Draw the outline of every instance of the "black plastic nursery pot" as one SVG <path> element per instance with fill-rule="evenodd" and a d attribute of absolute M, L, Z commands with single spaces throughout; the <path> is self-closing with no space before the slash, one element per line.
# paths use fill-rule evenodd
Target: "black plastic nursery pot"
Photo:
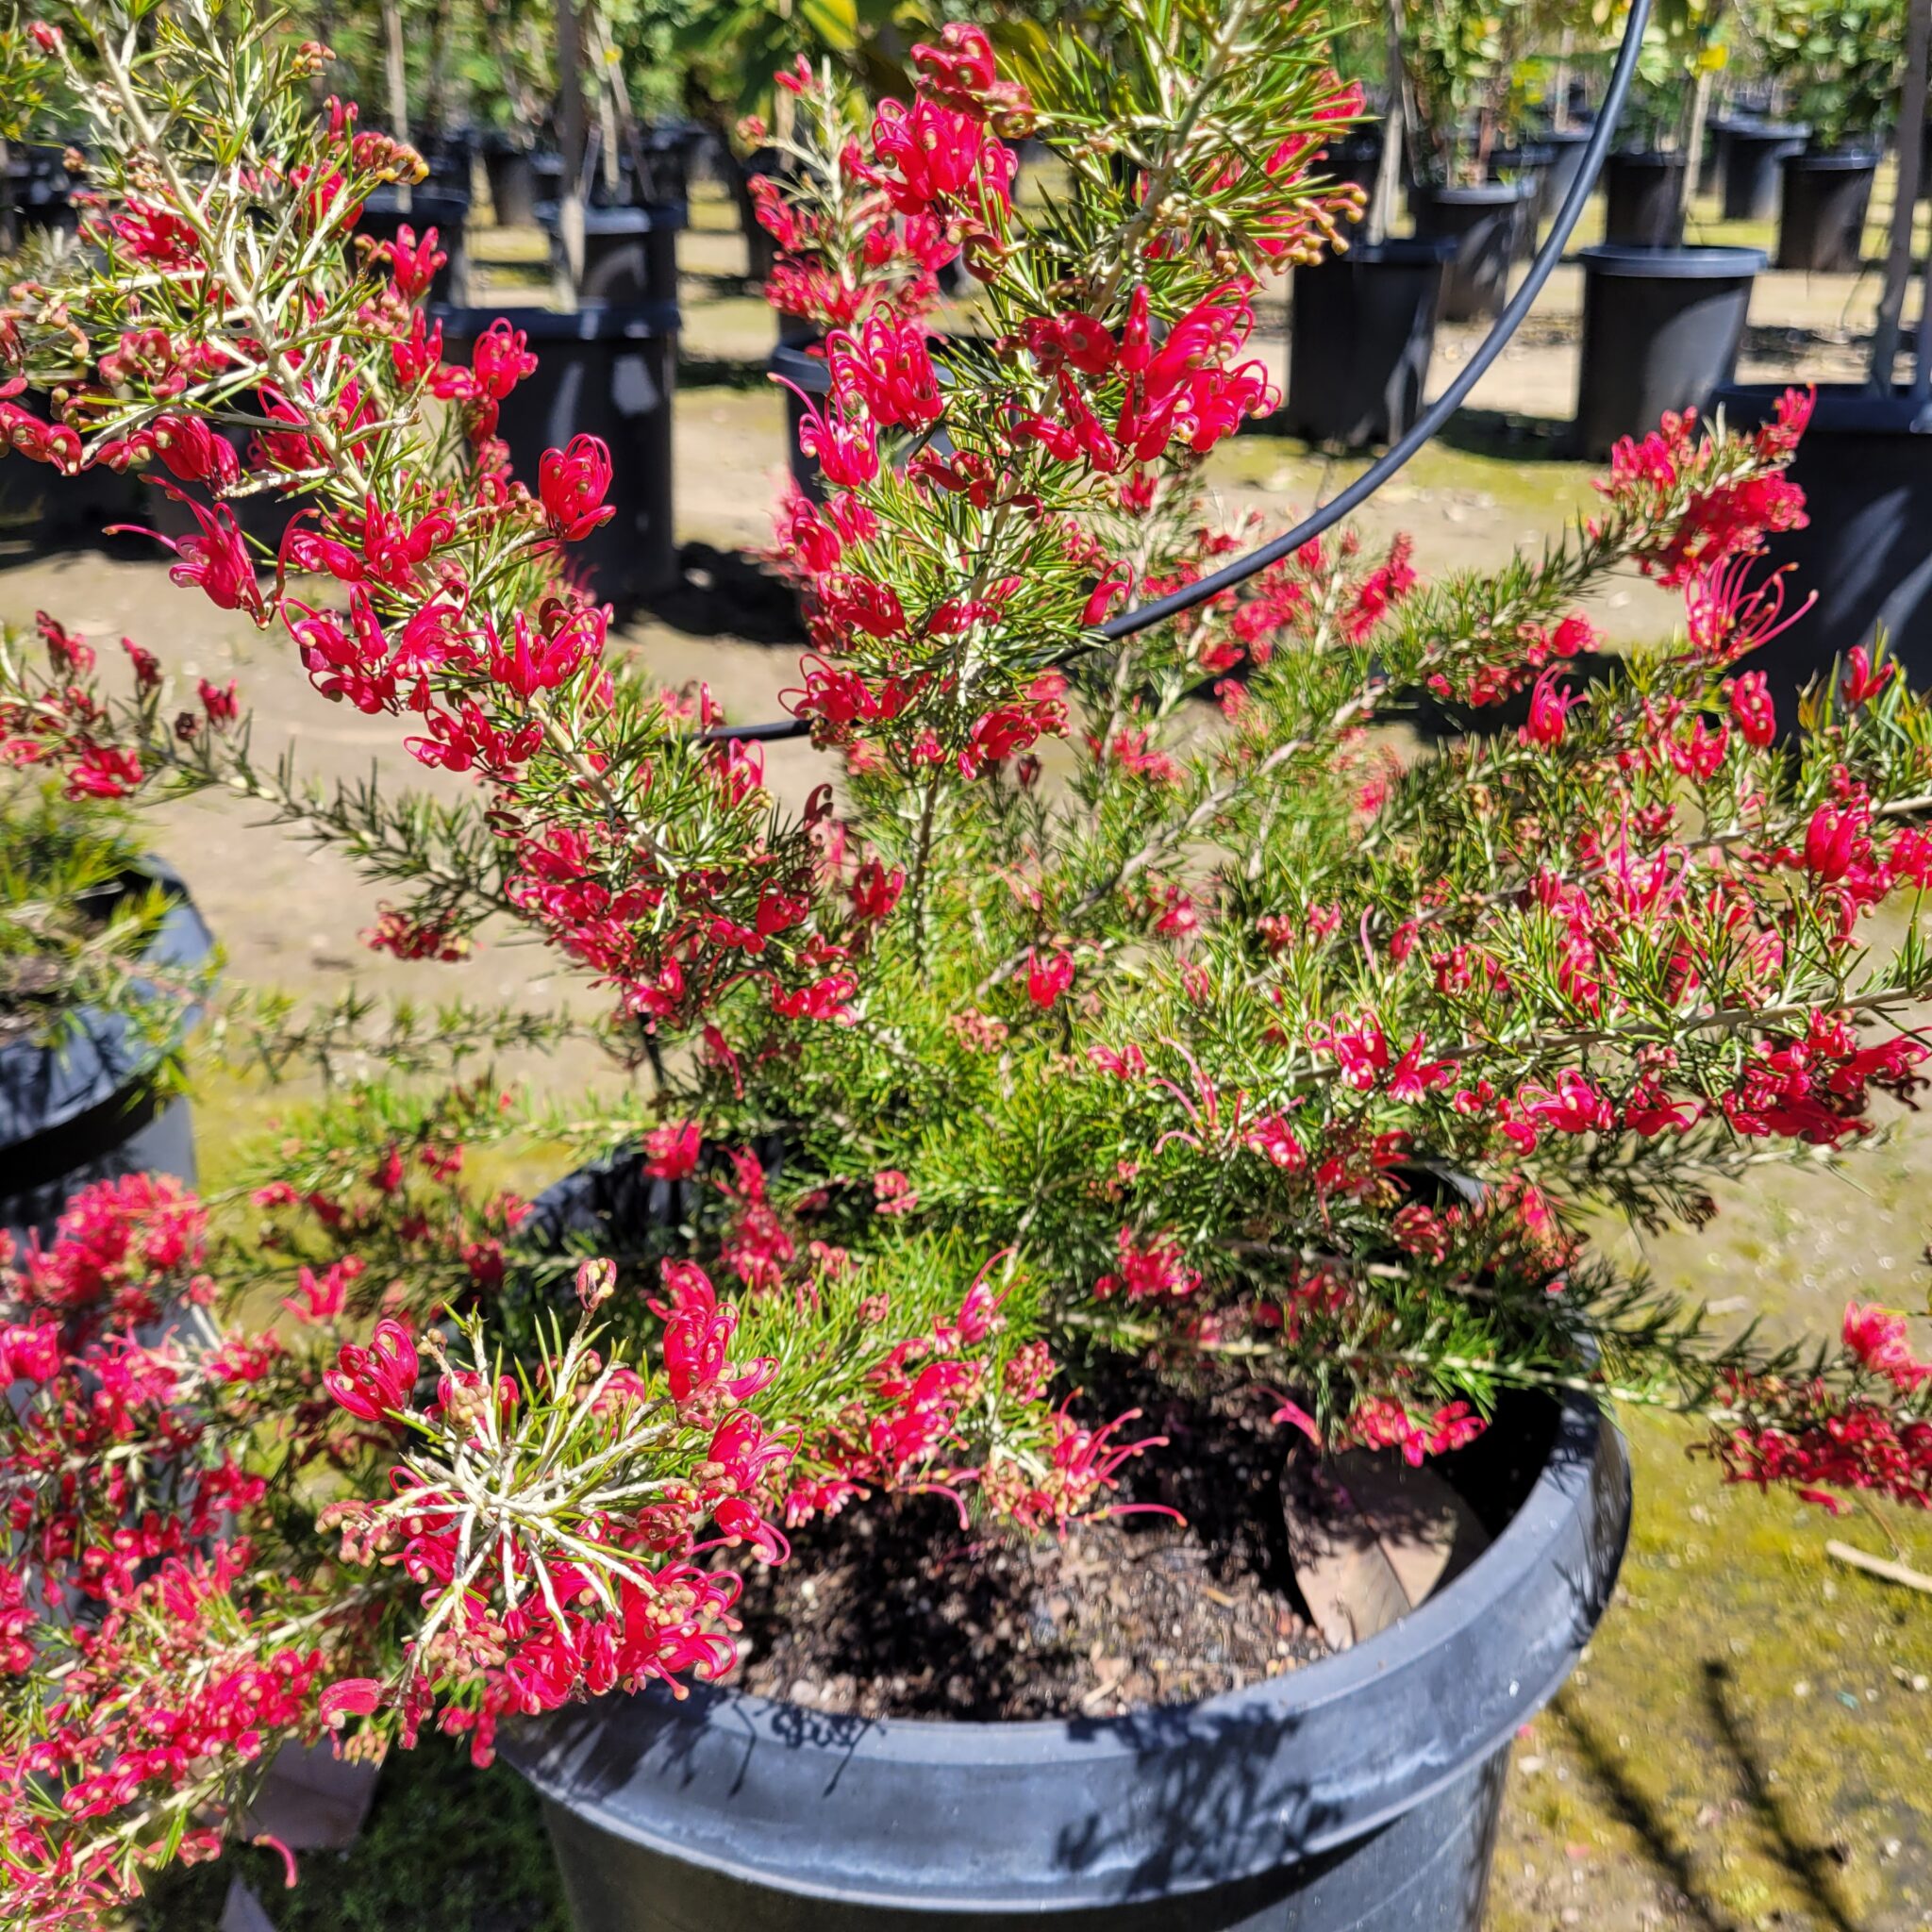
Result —
<path fill-rule="evenodd" d="M 587 207 L 584 210 L 584 250 L 582 273 L 575 289 L 580 301 L 616 306 L 675 302 L 677 295 L 676 235 L 688 225 L 688 209 L 682 202 L 643 206 Z M 535 217 L 550 237 L 554 265 L 560 278 L 564 272 L 564 249 L 559 210 L 554 203 L 539 206 Z"/>
<path fill-rule="evenodd" d="M 1458 187 L 1420 187 L 1415 193 L 1416 232 L 1425 239 L 1451 238 L 1457 242 L 1457 252 L 1445 268 L 1441 319 L 1454 322 L 1498 316 L 1507 299 L 1511 268 L 1519 250 L 1521 230 L 1528 222 L 1534 189 L 1526 182 L 1505 182 Z"/>
<path fill-rule="evenodd" d="M 0 544 L 27 546 L 34 551 L 55 550 L 69 545 L 97 542 L 107 528 L 122 523 L 148 523 L 156 495 L 144 488 L 138 474 L 95 465 L 70 476 L 48 463 L 15 457 L 0 461 Z M 42 422 L 57 421 L 52 399 L 44 391 L 25 390 L 14 400 Z"/>
<path fill-rule="evenodd" d="M 541 1793 L 576 1932 L 711 1932 L 730 1924 L 784 1932 L 1000 1932 L 1020 1921 L 1083 1932 L 1470 1932 L 1478 1929 L 1512 1737 L 1570 1674 L 1609 1599 L 1629 1526 L 1630 1472 L 1622 1438 L 1583 1397 L 1507 1402 L 1489 1433 L 1491 1484 L 1523 1498 L 1475 1563 L 1406 1618 L 1365 1643 L 1296 1671 L 1196 1704 L 1152 1707 L 1114 1718 L 994 1724 L 851 1719 L 715 1687 L 603 1699 L 508 1734 L 505 1754 Z M 1457 1478 L 1488 1487 L 1473 1463 Z"/>
<path fill-rule="evenodd" d="M 1855 272 L 1861 266 L 1863 232 L 1879 158 L 1872 152 L 1840 152 L 1791 154 L 1783 162 L 1782 195 L 1776 262 L 1779 269 L 1816 272 Z"/>
<path fill-rule="evenodd" d="M 807 420 L 808 399 L 812 407 L 823 407 L 821 399 L 830 394 L 830 369 L 823 353 L 813 353 L 810 340 L 794 342 L 781 341 L 773 350 L 767 363 L 768 373 L 780 382 L 785 402 L 789 473 L 795 489 L 810 502 L 823 504 L 825 494 L 815 458 L 800 447 L 800 432 Z"/>
<path fill-rule="evenodd" d="M 78 225 L 78 213 L 70 197 L 76 183 L 66 167 L 64 146 L 30 142 L 8 146 L 8 186 L 15 225 L 24 231 L 40 230 L 73 231 Z"/>
<path fill-rule="evenodd" d="M 1770 538 L 1765 569 L 1795 565 L 1790 608 L 1815 592 L 1817 602 L 1794 625 L 1751 655 L 1748 665 L 1767 675 L 1781 727 L 1794 726 L 1798 693 L 1857 644 L 1870 644 L 1880 628 L 1915 689 L 1932 680 L 1932 405 L 1903 391 L 1887 397 L 1848 385 L 1819 385 L 1811 419 L 1789 472 L 1807 495 L 1807 527 Z M 1771 417 L 1782 388 L 1740 384 L 1723 389 L 1714 399 L 1732 425 L 1752 427 Z"/>
<path fill-rule="evenodd" d="M 1348 134 L 1329 144 L 1319 166 L 1322 174 L 1337 182 L 1352 183 L 1362 190 L 1364 214 L 1369 212 L 1380 169 L 1383 142 L 1382 128 L 1377 122 L 1355 125 Z"/>
<path fill-rule="evenodd" d="M 1316 441 L 1352 446 L 1391 441 L 1408 430 L 1423 406 L 1447 263 L 1458 244 L 1447 238 L 1354 244 L 1347 252 L 1296 267 L 1293 275 L 1288 391 L 1279 421 L 1291 432 Z"/>
<path fill-rule="evenodd" d="M 395 242 L 401 227 L 408 225 L 419 242 L 430 227 L 438 231 L 438 248 L 447 256 L 444 264 L 435 273 L 427 297 L 434 304 L 460 304 L 468 301 L 469 273 L 465 230 L 471 203 L 469 195 L 429 186 L 408 190 L 408 206 L 405 208 L 397 191 L 378 189 L 368 197 L 357 225 L 357 232 L 378 242 Z"/>
<path fill-rule="evenodd" d="M 501 135 L 486 140 L 483 152 L 485 173 L 491 195 L 493 219 L 499 226 L 526 226 L 534 223 L 539 192 L 538 158 L 531 149 Z"/>
<path fill-rule="evenodd" d="M 1682 239 L 1683 222 L 1681 187 L 1688 163 L 1686 156 L 1672 152 L 1624 150 L 1610 154 L 1603 170 L 1606 193 L 1605 242 L 1611 244 L 1656 249 L 1674 247 Z"/>
<path fill-rule="evenodd" d="M 162 1049 L 126 1015 L 83 1008 L 56 1044 L 21 1037 L 0 1046 L 0 1228 L 19 1239 L 33 1233 L 48 1239 L 68 1198 L 86 1186 L 140 1172 L 167 1173 L 192 1185 L 196 1174 L 192 1115 L 187 1098 L 158 1099 L 154 1087 Z M 159 860 L 148 860 L 128 882 L 131 891 L 160 885 L 172 901 L 145 957 L 157 979 L 178 979 L 201 969 L 212 949 L 212 938 L 177 874 Z"/>
<path fill-rule="evenodd" d="M 1536 144 L 1548 152 L 1549 159 L 1537 177 L 1536 221 L 1540 224 L 1552 220 L 1568 196 L 1581 171 L 1591 130 L 1579 127 L 1540 132 Z"/>
<path fill-rule="evenodd" d="M 648 124 L 639 130 L 639 144 L 650 175 L 650 202 L 688 204 L 691 175 L 711 137 L 709 131 L 700 123 L 681 121 Z"/>
<path fill-rule="evenodd" d="M 1804 153 L 1810 130 L 1803 124 L 1754 123 L 1733 125 L 1728 132 L 1723 174 L 1723 217 L 1727 220 L 1770 221 L 1777 212 L 1783 165 L 1787 158 Z"/>
<path fill-rule="evenodd" d="M 1490 158 L 1492 179 L 1514 183 L 1527 191 L 1526 205 L 1513 235 L 1517 258 L 1525 261 L 1534 257 L 1546 196 L 1545 181 L 1554 157 L 1554 149 L 1539 141 L 1535 143 L 1494 150 Z"/>
<path fill-rule="evenodd" d="M 1752 117 L 1744 115 L 1726 115 L 1713 118 L 1707 122 L 1703 147 L 1699 158 L 1695 191 L 1700 196 L 1721 195 L 1728 158 L 1731 137 L 1737 131 L 1756 125 Z"/>
<path fill-rule="evenodd" d="M 569 313 L 518 308 L 506 318 L 525 335 L 539 366 L 503 402 L 498 432 L 509 446 L 514 475 L 535 491 L 544 450 L 564 448 L 579 433 L 599 437 L 609 448 L 614 475 L 608 498 L 617 514 L 569 548 L 567 562 L 596 596 L 625 608 L 672 585 L 677 577 L 673 509 L 673 415 L 678 312 L 671 303 L 637 307 L 595 306 Z M 503 312 L 491 308 L 442 311 L 446 359 L 467 361 L 474 341 Z"/>
<path fill-rule="evenodd" d="M 1605 244 L 1579 251 L 1584 274 L 1582 340 L 1574 443 L 1577 454 L 1593 460 L 1607 457 L 1617 439 L 1657 423 L 1666 410 L 1702 409 L 1733 374 L 1743 334 L 1755 278 L 1767 263 L 1763 251 L 1746 247 L 1642 248 Z"/>
<path fill-rule="evenodd" d="M 476 130 L 466 125 L 421 136 L 413 143 L 427 162 L 428 172 L 425 186 L 431 191 L 458 195 L 467 203 L 473 194 L 475 163 L 480 144 Z"/>

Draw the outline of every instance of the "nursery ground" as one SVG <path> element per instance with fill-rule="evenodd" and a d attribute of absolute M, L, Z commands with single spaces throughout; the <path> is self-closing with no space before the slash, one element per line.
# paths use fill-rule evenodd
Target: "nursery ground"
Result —
<path fill-rule="evenodd" d="M 1494 1931 L 1788 1928 L 1877 1932 L 1932 1925 L 1932 1601 L 1838 1565 L 1824 1554 L 1829 1534 L 1889 1554 L 1880 1526 L 1720 1488 L 1669 1419 L 1626 1417 L 1639 1478 L 1636 1534 L 1614 1607 L 1574 1680 L 1519 1741 L 1491 1896 Z M 684 381 L 677 399 L 677 503 L 688 579 L 622 635 L 665 683 L 707 678 L 738 718 L 770 714 L 797 657 L 790 610 L 742 558 L 760 541 L 782 467 L 781 411 L 760 368 L 773 333 L 722 200 L 703 200 L 684 243 Z M 1757 1169 L 1707 1229 L 1660 1241 L 1605 1232 L 1671 1284 L 1714 1295 L 1729 1319 L 1834 1325 L 1848 1297 L 1924 1309 L 1932 1190 L 1932 1124 L 1911 1115 L 1835 1175 L 1813 1164 Z M 310 1856 L 303 1890 L 286 1895 L 265 1854 L 238 1856 L 278 1926 L 533 1932 L 564 1924 L 532 1799 L 508 1771 L 473 1774 L 434 1746 L 389 1769 L 368 1835 L 352 1854 Z M 1566 268 L 1462 417 L 1363 513 L 1369 538 L 1412 530 L 1423 569 L 1485 564 L 1549 536 L 1591 500 L 1590 472 L 1560 455 L 1575 378 L 1577 275 Z M 389 992 L 567 998 L 540 954 L 491 943 L 461 975 L 375 958 L 357 943 L 374 899 L 336 858 L 253 829 L 230 801 L 210 799 L 171 810 L 154 835 L 202 901 L 237 980 L 326 995 L 355 979 Z M 388 724 L 319 705 L 280 643 L 168 587 L 161 564 L 124 550 L 12 560 L 0 574 L 0 618 L 19 624 L 42 608 L 99 639 L 128 633 L 162 652 L 177 675 L 241 678 L 265 751 L 291 737 L 308 770 L 422 783 Z M 1761 278 L 1743 374 L 1823 378 L 1853 374 L 1877 284 L 1863 276 Z M 1260 509 L 1272 528 L 1360 468 L 1265 432 L 1223 444 L 1210 475 L 1232 507 Z M 200 1109 L 208 1180 L 218 1188 L 276 1102 L 239 1075 L 208 1079 Z M 540 237 L 485 230 L 475 246 L 492 300 L 543 300 Z M 171 1880 L 140 1916 L 158 1932 L 200 1932 L 219 1919 L 227 1866 Z M 1615 639 L 1658 635 L 1674 623 L 1671 602 L 1636 579 L 1616 586 L 1595 615 Z M 590 1055 L 563 1053 L 502 1070 L 560 1097 L 604 1074 Z M 809 750 L 779 746 L 770 760 L 775 785 L 796 799 L 816 780 Z M 1893 1521 L 1908 1563 L 1932 1571 L 1928 1526 Z M 1438 381 L 1474 347 L 1477 330 L 1445 331 Z M 1281 291 L 1263 296 L 1273 360 L 1286 345 Z M 1705 239 L 1766 239 L 1707 218 Z"/>

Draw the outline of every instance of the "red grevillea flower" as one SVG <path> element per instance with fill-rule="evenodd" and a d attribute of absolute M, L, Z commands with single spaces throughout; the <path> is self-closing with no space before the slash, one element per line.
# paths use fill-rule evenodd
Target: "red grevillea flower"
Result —
<path fill-rule="evenodd" d="M 420 1361 L 410 1333 L 397 1321 L 386 1318 L 376 1324 L 371 1345 L 342 1344 L 337 1369 L 325 1374 L 324 1384 L 338 1405 L 362 1420 L 374 1423 L 387 1420 L 391 1413 L 407 1407 L 418 1377 Z"/>
<path fill-rule="evenodd" d="M 907 881 L 903 867 L 894 866 L 889 873 L 878 859 L 872 859 L 860 866 L 850 890 L 850 897 L 856 916 L 869 924 L 877 924 L 889 917 L 898 902 Z"/>
<path fill-rule="evenodd" d="M 415 230 L 409 225 L 399 225 L 395 240 L 381 244 L 389 261 L 397 291 L 406 301 L 416 302 L 428 292 L 437 271 L 446 265 L 449 257 L 436 246 L 440 232 L 432 226 L 425 229 L 419 242 Z"/>
<path fill-rule="evenodd" d="M 1794 609 L 1786 611 L 1786 581 L 1792 566 L 1781 567 L 1754 587 L 1749 581 L 1757 560 L 1753 554 L 1732 556 L 1695 572 L 1684 585 L 1688 639 L 1694 654 L 1708 664 L 1725 665 L 1763 645 L 1804 617 L 1818 598 L 1814 591 Z"/>
<path fill-rule="evenodd" d="M 781 383 L 798 397 L 805 412 L 798 435 L 801 451 L 816 459 L 827 483 L 838 489 L 852 489 L 874 480 L 878 475 L 879 462 L 875 441 L 868 425 L 848 422 L 841 408 L 835 407 L 822 413 L 793 383 Z"/>
<path fill-rule="evenodd" d="M 701 1145 L 700 1128 L 696 1121 L 665 1124 L 645 1134 L 644 1146 L 648 1157 L 642 1168 L 645 1174 L 657 1179 L 676 1180 L 689 1176 L 696 1170 Z"/>
<path fill-rule="evenodd" d="M 1805 869 L 1822 883 L 1830 884 L 1842 879 L 1850 870 L 1861 842 L 1861 824 L 1856 811 L 1821 805 L 1815 811 L 1807 831 L 1804 853 Z"/>
<path fill-rule="evenodd" d="M 828 339 L 827 350 L 835 389 L 842 403 L 858 397 L 876 424 L 924 429 L 939 420 L 944 408 L 922 325 L 899 318 L 881 305 L 856 332 L 841 329 Z"/>
<path fill-rule="evenodd" d="M 615 508 L 603 502 L 613 474 L 607 445 L 595 437 L 581 434 L 574 438 L 566 450 L 547 449 L 540 461 L 540 494 L 552 532 L 564 541 L 577 541 L 615 515 Z"/>
<path fill-rule="evenodd" d="M 1916 1359 L 1909 1349 L 1905 1317 L 1877 1306 L 1854 1303 L 1847 1305 L 1843 1320 L 1842 1336 L 1845 1346 L 1866 1369 L 1887 1376 L 1908 1393 L 1932 1378 L 1932 1363 Z"/>
<path fill-rule="evenodd" d="M 1897 668 L 1895 661 L 1885 660 L 1874 664 L 1872 654 L 1861 644 L 1853 647 L 1848 655 L 1847 669 L 1840 690 L 1847 710 L 1860 707 L 1882 693 L 1893 680 Z"/>
<path fill-rule="evenodd" d="M 1566 734 L 1566 722 L 1568 711 L 1582 702 L 1580 696 L 1560 687 L 1557 681 L 1560 673 L 1553 666 L 1542 673 L 1533 688 L 1527 722 L 1519 730 L 1519 741 L 1526 747 L 1553 748 L 1561 744 Z"/>
<path fill-rule="evenodd" d="M 476 341 L 472 357 L 475 384 L 480 395 L 492 402 L 501 403 L 523 378 L 535 372 L 539 365 L 537 357 L 528 352 L 526 333 L 512 329 L 507 320 L 499 316 Z"/>
<path fill-rule="evenodd" d="M 333 1729 L 340 1728 L 350 1715 L 372 1715 L 381 1702 L 382 1687 L 376 1680 L 369 1678 L 352 1678 L 340 1680 L 324 1688 L 318 1700 L 318 1711 L 324 1724 Z"/>
<path fill-rule="evenodd" d="M 1028 956 L 1027 992 L 1033 1004 L 1042 1008 L 1051 1008 L 1072 984 L 1074 974 L 1074 963 L 1071 954 L 1063 951 L 1051 952 L 1042 956 L 1035 949 L 1030 949 Z"/>
<path fill-rule="evenodd" d="M 65 775 L 65 794 L 71 799 L 92 797 L 111 800 L 128 796 L 142 786 L 145 777 L 144 770 L 136 755 L 112 746 L 90 744 L 84 746 Z"/>
<path fill-rule="evenodd" d="M 1120 1273 L 1104 1275 L 1095 1282 L 1094 1296 L 1105 1301 L 1118 1293 L 1129 1301 L 1170 1301 L 1185 1299 L 1197 1291 L 1203 1279 L 1199 1271 L 1188 1265 L 1178 1241 L 1159 1237 L 1142 1245 L 1128 1228 L 1123 1227 L 1116 1236 Z"/>
<path fill-rule="evenodd" d="M 1732 716 L 1746 742 L 1755 747 L 1762 748 L 1772 743 L 1776 732 L 1775 711 L 1765 673 L 1752 671 L 1724 681 Z"/>
<path fill-rule="evenodd" d="M 158 455 L 170 473 L 182 481 L 206 483 L 225 488 L 239 480 L 240 461 L 233 445 L 201 418 L 171 413 L 159 415 L 150 426 L 130 439 L 130 445 L 146 446 Z"/>
<path fill-rule="evenodd" d="M 132 525 L 109 526 L 108 535 L 124 529 L 154 537 L 176 554 L 179 561 L 169 569 L 171 580 L 183 587 L 199 586 L 218 608 L 226 610 L 243 610 L 258 618 L 265 608 L 257 584 L 254 562 L 230 508 L 223 503 L 210 509 L 184 495 L 179 495 L 199 525 L 199 534 L 175 541 Z"/>
<path fill-rule="evenodd" d="M 1410 1466 L 1420 1466 L 1427 1455 L 1441 1454 L 1465 1445 L 1480 1435 L 1488 1424 L 1464 1402 L 1454 1402 L 1439 1408 L 1425 1420 L 1417 1420 L 1392 1400 L 1378 1398 L 1363 1402 L 1347 1421 L 1346 1433 L 1351 1440 L 1372 1448 L 1395 1447 Z"/>

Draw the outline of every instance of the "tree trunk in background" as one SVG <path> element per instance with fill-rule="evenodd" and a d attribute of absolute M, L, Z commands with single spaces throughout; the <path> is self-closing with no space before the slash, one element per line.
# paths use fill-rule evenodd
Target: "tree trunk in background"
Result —
<path fill-rule="evenodd" d="M 580 74 L 580 46 L 578 25 L 574 0 L 555 0 L 559 135 L 563 164 L 559 218 L 560 235 L 573 291 L 580 283 L 583 269 L 584 220 L 582 176 L 586 136 Z"/>
<path fill-rule="evenodd" d="M 390 132 L 398 142 L 408 142 L 408 126 L 406 58 L 402 19 L 398 0 L 383 0 L 382 14 L 385 30 L 385 57 Z M 409 189 L 405 183 L 399 190 L 399 201 L 406 211 L 409 205 Z"/>
<path fill-rule="evenodd" d="M 425 119 L 428 131 L 434 136 L 448 136 L 452 124 L 449 64 L 453 0 L 437 0 L 433 20 L 431 53 L 425 97 Z"/>
<path fill-rule="evenodd" d="M 1897 130 L 1897 174 L 1889 248 L 1874 338 L 1868 387 L 1883 395 L 1893 387 L 1906 287 L 1910 278 L 1916 206 L 1924 163 L 1924 141 L 1927 96 L 1927 59 L 1932 47 L 1932 0 L 1912 0 L 1907 18 L 1906 61 Z M 1924 316 L 1922 310 L 1919 357 L 1914 381 L 1923 385 L 1929 375 Z"/>
<path fill-rule="evenodd" d="M 1405 102 L 1400 19 L 1397 9 L 1401 0 L 1391 0 L 1385 12 L 1388 84 L 1381 150 L 1365 225 L 1365 241 L 1377 244 L 1386 239 L 1393 213 L 1401 169 L 1402 148 L 1407 122 Z"/>
<path fill-rule="evenodd" d="M 621 181 L 622 157 L 628 153 L 636 171 L 641 199 L 647 204 L 656 198 L 648 175 L 628 92 L 616 52 L 608 38 L 601 15 L 594 5 L 581 22 L 592 64 L 600 78 L 598 100 L 601 171 L 607 190 L 614 202 Z"/>
<path fill-rule="evenodd" d="M 1709 69 L 1700 69 L 1693 87 L 1684 142 L 1686 162 L 1678 185 L 1679 212 L 1688 217 L 1696 190 L 1706 128 L 1708 117 L 1713 77 Z"/>

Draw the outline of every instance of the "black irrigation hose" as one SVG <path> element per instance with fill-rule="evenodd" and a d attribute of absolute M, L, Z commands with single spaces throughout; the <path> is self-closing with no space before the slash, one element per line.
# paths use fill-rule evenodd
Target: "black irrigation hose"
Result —
<path fill-rule="evenodd" d="M 1653 0 L 1631 0 L 1615 68 L 1582 163 L 1551 230 L 1524 279 L 1464 369 L 1400 440 L 1357 478 L 1297 525 L 1203 578 L 1106 621 L 1098 629 L 1110 641 L 1131 637 L 1241 584 L 1323 534 L 1362 504 L 1429 442 L 1468 396 L 1513 336 L 1561 258 L 1607 157 L 1635 75 Z M 718 727 L 706 734 L 707 741 L 778 741 L 809 735 L 810 720 L 791 719 L 754 725 Z"/>

